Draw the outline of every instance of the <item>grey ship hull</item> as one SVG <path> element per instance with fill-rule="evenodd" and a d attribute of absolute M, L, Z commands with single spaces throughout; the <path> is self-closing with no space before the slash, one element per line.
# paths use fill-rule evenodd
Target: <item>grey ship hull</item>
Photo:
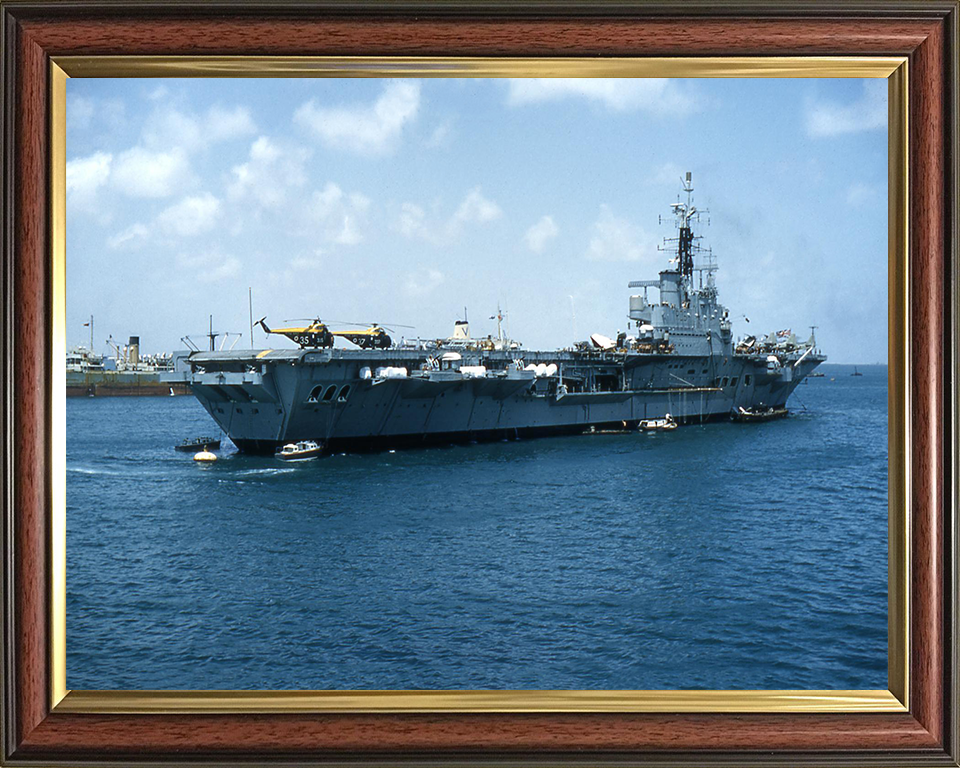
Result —
<path fill-rule="evenodd" d="M 271 453 L 282 443 L 303 440 L 321 441 L 331 451 L 372 450 L 414 445 L 581 433 L 590 428 L 636 427 L 640 420 L 671 415 L 683 424 L 728 418 L 733 408 L 784 407 L 791 392 L 824 358 L 817 355 L 793 356 L 771 371 L 766 355 L 732 355 L 728 349 L 706 357 L 663 354 L 504 351 L 464 352 L 462 366 L 486 366 L 487 374 L 476 378 L 454 370 L 432 370 L 428 351 L 399 349 L 372 351 L 342 349 L 219 353 L 196 353 L 189 358 L 194 371 L 187 376 L 194 395 L 242 452 Z M 556 363 L 556 375 L 538 377 L 515 363 L 521 355 L 523 364 Z M 406 368 L 409 374 L 401 378 L 376 378 L 374 371 L 387 367 Z"/>

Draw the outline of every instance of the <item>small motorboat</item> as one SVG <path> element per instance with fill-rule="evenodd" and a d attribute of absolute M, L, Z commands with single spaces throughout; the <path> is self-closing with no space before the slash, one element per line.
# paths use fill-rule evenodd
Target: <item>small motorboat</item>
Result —
<path fill-rule="evenodd" d="M 759 422 L 768 421 L 785 417 L 789 414 L 788 409 L 783 407 L 777 408 L 772 407 L 762 408 L 746 408 L 740 407 L 731 412 L 731 420 L 738 422 Z"/>
<path fill-rule="evenodd" d="M 206 451 L 219 449 L 221 442 L 219 438 L 207 437 L 186 438 L 180 444 L 175 446 L 175 450 L 183 452 L 189 452 Z"/>
<path fill-rule="evenodd" d="M 666 414 L 664 418 L 660 419 L 649 419 L 641 420 L 638 425 L 640 430 L 649 432 L 660 431 L 668 431 L 676 429 L 678 425 L 670 414 Z"/>
<path fill-rule="evenodd" d="M 321 455 L 323 451 L 323 445 L 311 440 L 307 440 L 286 444 L 276 452 L 276 457 L 282 460 L 289 461 L 302 460 L 315 458 Z"/>
<path fill-rule="evenodd" d="M 196 453 L 193 458 L 194 462 L 209 463 L 216 462 L 218 458 L 216 454 L 204 449 Z"/>

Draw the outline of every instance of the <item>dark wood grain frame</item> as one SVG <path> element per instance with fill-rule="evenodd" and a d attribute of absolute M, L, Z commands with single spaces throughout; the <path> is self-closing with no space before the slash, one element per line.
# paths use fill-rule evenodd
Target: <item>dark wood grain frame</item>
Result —
<path fill-rule="evenodd" d="M 958 378 L 957 139 L 958 2 L 811 2 L 559 3 L 307 4 L 251 2 L 0 2 L 2 21 L 2 309 L 0 345 L 3 434 L 3 688 L 0 758 L 4 765 L 308 763 L 385 765 L 688 764 L 958 766 L 957 485 Z M 909 63 L 909 338 L 910 586 L 909 708 L 908 712 L 844 714 L 499 713 L 309 714 L 75 714 L 51 708 L 50 637 L 51 382 L 50 239 L 50 72 L 54 56 L 109 55 L 513 56 L 517 57 L 831 55 L 907 56 Z"/>

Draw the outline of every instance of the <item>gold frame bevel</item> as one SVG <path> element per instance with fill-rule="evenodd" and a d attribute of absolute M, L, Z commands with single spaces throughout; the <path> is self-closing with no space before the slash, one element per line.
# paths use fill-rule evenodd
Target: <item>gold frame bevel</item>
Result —
<path fill-rule="evenodd" d="M 812 713 L 905 712 L 909 709 L 910 472 L 907 441 L 909 434 L 909 364 L 908 95 L 908 63 L 906 57 L 859 57 L 853 56 L 552 59 L 547 58 L 144 56 L 53 56 L 51 61 L 49 205 L 52 310 L 50 464 L 51 469 L 50 552 L 50 707 L 56 713 L 334 713 L 451 712 Z M 580 690 L 528 691 L 73 691 L 66 688 L 66 398 L 65 376 L 66 240 L 66 79 L 74 77 L 412 77 L 650 77 L 707 78 L 753 77 L 880 78 L 888 79 L 888 346 L 888 512 L 888 690 L 728 690 L 602 691 Z"/>

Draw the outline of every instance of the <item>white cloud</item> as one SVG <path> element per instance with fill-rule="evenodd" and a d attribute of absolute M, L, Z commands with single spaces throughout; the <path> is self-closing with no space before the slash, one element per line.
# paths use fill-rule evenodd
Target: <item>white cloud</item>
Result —
<path fill-rule="evenodd" d="M 194 236 L 212 230 L 221 212 L 220 201 L 207 191 L 199 195 L 186 197 L 179 202 L 166 208 L 148 225 L 138 222 L 108 239 L 107 244 L 112 249 L 132 249 L 141 247 L 148 239 L 155 236 L 184 237 Z"/>
<path fill-rule="evenodd" d="M 286 217 L 286 225 L 293 231 L 322 239 L 329 243 L 351 246 L 360 243 L 364 238 L 364 231 L 371 202 L 369 198 L 359 192 L 347 192 L 334 182 L 328 182 L 321 188 L 310 192 L 304 168 L 311 154 L 308 150 L 279 144 L 262 135 L 251 144 L 248 161 L 231 169 L 231 179 L 227 188 L 227 196 L 232 202 L 243 206 L 243 214 L 237 219 L 242 225 L 243 215 L 269 210 L 272 217 Z"/>
<path fill-rule="evenodd" d="M 427 147 L 434 148 L 450 146 L 452 135 L 452 122 L 448 120 L 442 123 L 435 128 L 425 143 Z"/>
<path fill-rule="evenodd" d="M 559 230 L 551 216 L 545 215 L 536 223 L 529 228 L 524 236 L 524 241 L 530 249 L 536 253 L 541 253 L 544 249 L 547 243 L 558 235 Z"/>
<path fill-rule="evenodd" d="M 650 260 L 655 263 L 658 255 L 656 238 L 627 220 L 616 217 L 606 205 L 602 205 L 599 216 L 593 227 L 593 235 L 588 246 L 587 257 L 592 260 L 605 261 L 633 261 Z"/>
<path fill-rule="evenodd" d="M 329 181 L 323 189 L 314 192 L 309 206 L 310 216 L 320 223 L 324 237 L 331 242 L 342 245 L 357 245 L 363 238 L 359 228 L 371 201 L 360 193 L 345 194 L 337 184 Z"/>
<path fill-rule="evenodd" d="M 297 256 L 290 260 L 289 265 L 291 269 L 298 271 L 313 271 L 319 269 L 322 265 L 323 261 L 322 257 L 324 253 L 322 249 L 318 249 L 311 255 L 303 255 Z"/>
<path fill-rule="evenodd" d="M 146 122 L 142 135 L 142 145 L 155 150 L 167 150 L 171 148 L 178 148 L 191 153 L 217 142 L 255 134 L 256 127 L 248 109 L 238 106 L 230 109 L 215 105 L 202 114 L 183 112 L 168 104 L 158 104 Z"/>
<path fill-rule="evenodd" d="M 308 130 L 329 146 L 362 154 L 378 155 L 387 153 L 395 144 L 405 124 L 414 119 L 419 109 L 420 97 L 420 83 L 396 80 L 388 83 L 379 97 L 373 104 L 361 104 L 337 107 L 320 107 L 314 99 L 300 106 L 294 114 L 294 121 Z"/>
<path fill-rule="evenodd" d="M 835 102 L 807 103 L 806 126 L 808 134 L 815 137 L 823 137 L 881 129 L 887 125 L 887 84 L 885 80 L 869 80 L 864 83 L 863 95 L 856 101 L 845 104 Z"/>
<path fill-rule="evenodd" d="M 657 167 L 651 176 L 651 183 L 670 185 L 679 185 L 681 181 L 685 178 L 685 170 L 673 162 L 667 162 Z"/>
<path fill-rule="evenodd" d="M 72 160 L 66 163 L 66 189 L 68 201 L 82 207 L 88 207 L 92 205 L 96 197 L 96 192 L 108 181 L 113 157 L 110 153 L 97 152 L 87 157 Z"/>
<path fill-rule="evenodd" d="M 186 114 L 164 103 L 155 107 L 149 119 L 145 120 L 141 136 L 142 145 L 150 149 L 163 151 L 175 148 L 191 152 L 203 144 L 203 130 L 199 120 L 193 115 Z"/>
<path fill-rule="evenodd" d="M 212 268 L 200 271 L 197 275 L 197 279 L 201 282 L 206 283 L 220 282 L 239 273 L 240 267 L 240 262 L 236 259 L 231 257 Z"/>
<path fill-rule="evenodd" d="M 85 141 L 95 140 L 103 144 L 107 137 L 116 137 L 126 126 L 126 108 L 123 100 L 85 97 L 77 95 L 68 95 L 67 100 L 67 125 L 71 138 L 78 137 L 82 134 Z"/>
<path fill-rule="evenodd" d="M 88 98 L 77 96 L 73 96 L 67 99 L 67 119 L 70 126 L 71 130 L 84 130 L 89 128 L 94 117 L 95 111 L 93 100 Z"/>
<path fill-rule="evenodd" d="M 220 141 L 250 135 L 256 133 L 256 126 L 248 109 L 239 106 L 229 109 L 215 105 L 207 111 L 205 118 L 205 135 L 211 141 Z"/>
<path fill-rule="evenodd" d="M 252 142 L 248 162 L 232 167 L 232 180 L 227 189 L 228 197 L 235 200 L 249 200 L 263 208 L 273 209 L 282 207 L 288 200 L 290 190 L 303 187 L 307 181 L 302 167 L 310 155 L 307 151 L 280 147 L 264 135 Z"/>
<path fill-rule="evenodd" d="M 98 122 L 102 125 L 109 126 L 109 131 L 116 132 L 123 128 L 127 123 L 126 105 L 124 101 L 120 99 L 108 99 L 99 101 L 97 107 L 99 114 Z"/>
<path fill-rule="evenodd" d="M 170 196 L 183 186 L 190 176 L 189 164 L 185 152 L 181 149 L 177 148 L 167 152 L 147 150 L 141 147 L 135 147 L 121 153 L 117 158 L 112 173 L 111 182 L 118 190 L 132 197 L 157 198 Z"/>
<path fill-rule="evenodd" d="M 395 228 L 403 235 L 409 238 L 417 236 L 425 236 L 428 231 L 426 225 L 426 214 L 422 207 L 410 202 L 402 203 L 400 214 Z"/>
<path fill-rule="evenodd" d="M 135 223 L 126 229 L 108 239 L 107 244 L 109 248 L 114 249 L 136 248 L 142 245 L 149 235 L 150 231 L 149 227 L 141 223 Z"/>
<path fill-rule="evenodd" d="M 497 203 L 483 196 L 480 188 L 475 188 L 467 194 L 454 213 L 444 220 L 438 216 L 430 219 L 422 207 L 414 203 L 408 202 L 402 204 L 400 213 L 393 225 L 393 229 L 408 238 L 420 238 L 436 245 L 454 242 L 467 224 L 487 224 L 502 217 L 503 212 Z"/>
<path fill-rule="evenodd" d="M 409 275 L 404 285 L 404 289 L 407 294 L 414 297 L 426 295 L 434 290 L 444 282 L 444 275 L 436 269 L 426 269 L 414 274 Z"/>
<path fill-rule="evenodd" d="M 220 201 L 208 191 L 199 195 L 187 197 L 160 213 L 157 218 L 157 223 L 164 232 L 181 236 L 190 236 L 211 230 L 214 226 L 221 209 Z"/>
<path fill-rule="evenodd" d="M 508 104 L 516 106 L 575 98 L 582 98 L 599 103 L 611 110 L 620 112 L 638 110 L 663 115 L 684 115 L 696 110 L 698 106 L 696 99 L 675 80 L 660 78 L 526 78 L 508 80 Z"/>
<path fill-rule="evenodd" d="M 502 215 L 502 211 L 496 203 L 484 197 L 478 187 L 470 191 L 455 213 L 453 219 L 454 225 L 471 222 L 482 223 L 496 220 Z"/>
<path fill-rule="evenodd" d="M 185 254 L 180 254 L 176 259 L 177 266 L 193 273 L 193 278 L 200 282 L 207 283 L 219 282 L 239 274 L 241 265 L 238 259 L 224 254 L 216 250 Z"/>
<path fill-rule="evenodd" d="M 94 191 L 109 180 L 111 186 L 127 196 L 141 198 L 162 198 L 175 194 L 192 179 L 190 155 L 212 143 L 253 133 L 255 126 L 248 110 L 242 107 L 229 109 L 214 105 L 201 115 L 183 112 L 164 104 L 158 104 L 146 120 L 139 144 L 124 151 L 115 157 L 103 152 L 68 163 L 68 192 L 74 192 L 75 203 L 89 199 Z M 111 125 L 122 120 L 123 102 L 94 101 L 77 97 L 70 100 L 71 124 L 74 128 L 83 128 L 96 122 Z M 164 100 L 167 93 L 161 88 L 151 94 L 150 99 Z"/>

